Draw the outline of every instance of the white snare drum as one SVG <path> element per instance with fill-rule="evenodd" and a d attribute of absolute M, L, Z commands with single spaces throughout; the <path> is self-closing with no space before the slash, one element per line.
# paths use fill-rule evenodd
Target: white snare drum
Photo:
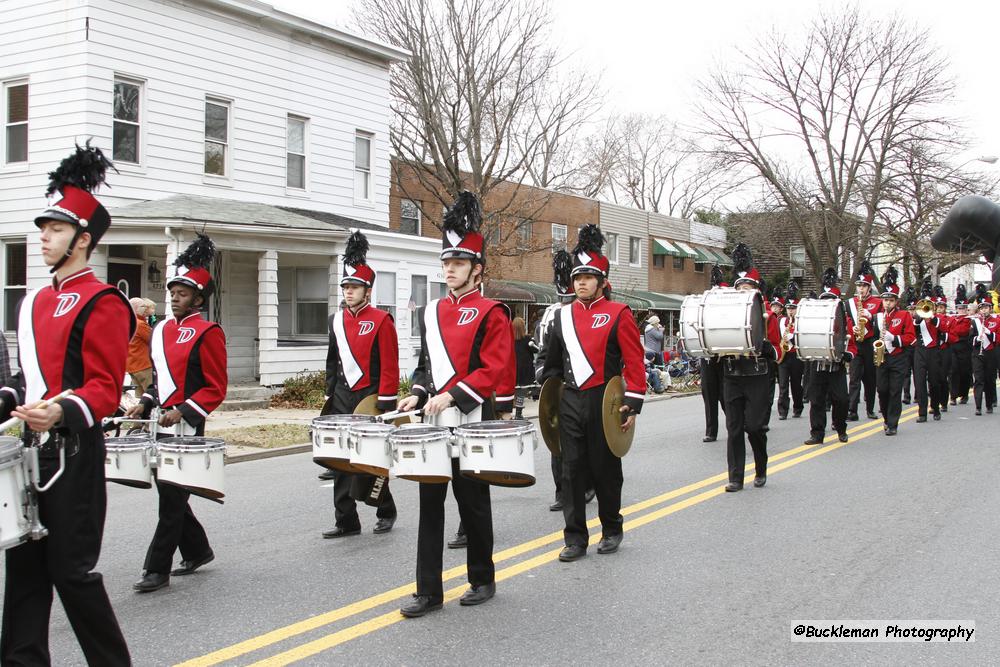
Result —
<path fill-rule="evenodd" d="M 392 450 L 392 463 L 390 472 L 393 477 L 426 483 L 446 483 L 452 479 L 452 459 L 450 449 L 451 432 L 446 428 L 422 424 L 401 426 L 387 436 Z"/>
<path fill-rule="evenodd" d="M 701 336 L 701 314 L 705 293 L 687 295 L 683 300 L 679 316 L 680 326 L 680 336 L 683 341 L 685 349 L 688 355 L 697 358 L 712 356 L 705 351 Z"/>
<path fill-rule="evenodd" d="M 221 503 L 224 496 L 224 463 L 225 443 L 222 439 L 199 437 L 173 437 L 159 440 L 157 444 L 159 455 L 157 476 L 160 482 L 172 484 L 183 488 L 193 494 Z"/>
<path fill-rule="evenodd" d="M 106 480 L 137 488 L 149 489 L 152 485 L 152 471 L 151 458 L 155 458 L 155 448 L 149 438 L 144 436 L 124 436 L 126 437 L 107 438 L 105 442 L 106 449 L 105 470 Z"/>
<path fill-rule="evenodd" d="M 846 330 L 846 317 L 842 303 L 839 299 L 804 299 L 799 302 L 795 320 L 794 344 L 799 359 L 832 362 L 839 362 L 843 356 L 847 336 L 852 334 Z"/>
<path fill-rule="evenodd" d="M 350 446 L 349 431 L 352 426 L 359 424 L 372 422 L 372 418 L 367 415 L 345 414 L 341 415 L 326 415 L 315 418 L 311 423 L 314 462 L 329 469 L 347 472 L 357 472 L 350 463 Z"/>
<path fill-rule="evenodd" d="M 456 427 L 455 436 L 460 449 L 460 467 L 461 475 L 499 486 L 523 487 L 535 484 L 534 450 L 537 446 L 536 428 L 526 420 L 492 420 Z"/>
<path fill-rule="evenodd" d="M 766 329 L 763 314 L 763 303 L 760 294 L 756 291 L 717 288 L 705 292 L 702 306 L 701 325 L 701 333 L 705 350 L 708 354 L 720 356 L 758 355 L 762 348 Z"/>
<path fill-rule="evenodd" d="M 473 411 L 466 415 L 461 412 L 458 407 L 452 406 L 435 415 L 425 415 L 424 418 L 425 423 L 440 427 L 453 428 L 466 424 L 480 422 L 482 419 L 482 407 L 478 406 Z"/>
<path fill-rule="evenodd" d="M 386 423 L 369 423 L 354 424 L 349 430 L 350 450 L 350 464 L 355 471 L 359 471 L 379 476 L 387 476 L 392 463 L 392 448 L 388 441 L 389 434 L 397 429 L 394 425 Z"/>
<path fill-rule="evenodd" d="M 26 516 L 26 495 L 28 491 L 24 448 L 19 438 L 4 435 L 0 440 L 0 550 L 16 546 L 27 540 L 30 532 L 29 522 Z"/>

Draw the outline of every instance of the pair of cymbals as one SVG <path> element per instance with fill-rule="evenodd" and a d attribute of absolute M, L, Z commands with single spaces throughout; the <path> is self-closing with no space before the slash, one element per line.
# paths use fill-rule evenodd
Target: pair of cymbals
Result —
<path fill-rule="evenodd" d="M 626 416 L 619 410 L 624 404 L 625 385 L 620 376 L 615 376 L 608 383 L 605 389 L 601 413 L 603 430 L 609 449 L 619 458 L 625 456 L 631 448 L 635 432 L 635 426 L 623 432 L 621 426 Z M 559 408 L 564 384 L 557 378 L 550 378 L 543 384 L 539 398 L 539 424 L 544 442 L 554 456 L 561 456 L 559 432 Z"/>

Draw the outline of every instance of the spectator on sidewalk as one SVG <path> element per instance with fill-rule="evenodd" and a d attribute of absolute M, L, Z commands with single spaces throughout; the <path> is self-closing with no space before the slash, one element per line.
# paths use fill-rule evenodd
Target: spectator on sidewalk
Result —
<path fill-rule="evenodd" d="M 148 316 L 152 314 L 152 310 L 145 299 L 134 297 L 129 300 L 137 321 L 136 333 L 130 341 L 126 369 L 136 386 L 136 397 L 142 396 L 152 380 L 152 362 L 150 354 L 150 338 L 152 329 L 147 320 Z"/>
<path fill-rule="evenodd" d="M 653 355 L 647 351 L 645 355 L 645 369 L 647 378 L 647 382 L 656 394 L 662 394 L 665 390 L 663 387 L 659 371 L 653 364 Z"/>
<path fill-rule="evenodd" d="M 643 335 L 644 348 L 647 356 L 652 353 L 653 357 L 652 364 L 658 366 L 663 364 L 663 353 L 664 337 L 663 328 L 657 315 L 651 315 L 647 320 Z"/>
<path fill-rule="evenodd" d="M 535 379 L 534 366 L 534 359 L 537 347 L 532 338 L 526 334 L 526 327 L 524 319 L 520 317 L 515 317 L 512 323 L 514 335 L 514 347 L 516 362 L 516 385 L 514 407 L 514 419 L 522 419 L 525 400 Z"/>

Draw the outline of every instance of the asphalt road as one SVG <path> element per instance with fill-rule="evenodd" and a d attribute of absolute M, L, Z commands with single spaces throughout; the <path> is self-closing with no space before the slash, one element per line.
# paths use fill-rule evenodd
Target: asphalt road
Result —
<path fill-rule="evenodd" d="M 647 405 L 631 452 L 624 460 L 625 541 L 617 555 L 597 555 L 595 546 L 579 563 L 559 563 L 561 514 L 546 511 L 553 492 L 546 449 L 535 452 L 539 483 L 529 488 L 492 490 L 499 592 L 487 605 L 463 609 L 455 600 L 465 588 L 464 551 L 446 552 L 446 608 L 421 619 L 403 620 L 396 611 L 412 590 L 416 541 L 416 484 L 402 480 L 392 482 L 401 516 L 390 535 L 373 536 L 374 510 L 362 506 L 363 535 L 339 540 L 322 540 L 320 532 L 332 526 L 332 489 L 323 487 L 308 453 L 243 463 L 227 467 L 227 503 L 223 506 L 195 499 L 192 506 L 210 534 L 217 560 L 193 576 L 174 578 L 169 588 L 143 596 L 132 592 L 156 518 L 156 493 L 111 485 L 104 550 L 99 567 L 137 665 L 300 664 L 424 665 L 613 663 L 618 664 L 859 664 L 999 664 L 997 590 L 1000 489 L 991 471 L 1000 443 L 1000 415 L 973 417 L 971 405 L 954 407 L 940 421 L 917 425 L 907 411 L 897 437 L 886 438 L 875 421 L 852 424 L 852 443 L 804 447 L 807 419 L 772 420 L 768 486 L 725 494 L 725 441 L 704 445 L 701 399 L 692 397 Z M 972 619 L 978 641 L 970 644 L 791 643 L 792 619 Z M 55 665 L 84 664 L 61 607 L 55 604 L 50 639 Z M 448 498 L 448 534 L 459 523 L 453 499 Z"/>

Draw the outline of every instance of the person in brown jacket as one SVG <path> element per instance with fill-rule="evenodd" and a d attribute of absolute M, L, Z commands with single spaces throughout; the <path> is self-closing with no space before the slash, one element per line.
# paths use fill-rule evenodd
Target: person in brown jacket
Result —
<path fill-rule="evenodd" d="M 134 297 L 129 300 L 137 320 L 137 329 L 129 345 L 126 370 L 132 378 L 136 386 L 136 395 L 141 396 L 152 381 L 152 362 L 150 354 L 150 339 L 152 329 L 146 318 L 151 314 L 145 299 Z"/>

